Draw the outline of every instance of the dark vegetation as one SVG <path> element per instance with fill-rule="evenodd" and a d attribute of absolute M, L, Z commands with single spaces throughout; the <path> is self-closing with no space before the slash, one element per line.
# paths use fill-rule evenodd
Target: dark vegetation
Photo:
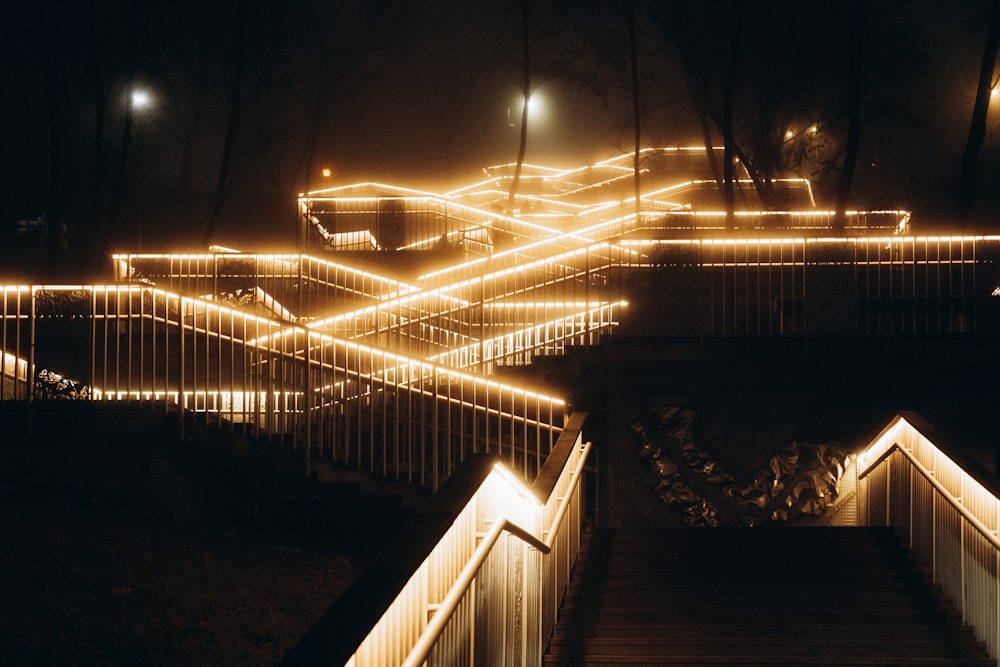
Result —
<path fill-rule="evenodd" d="M 365 499 L 350 485 L 319 485 L 303 478 L 286 457 L 275 457 L 268 444 L 238 458 L 231 439 L 199 435 L 185 443 L 177 442 L 167 419 L 128 409 L 100 419 L 64 403 L 38 407 L 35 438 L 7 437 L 0 448 L 0 591 L 0 663 L 7 665 L 179 665 L 274 665 L 351 582 L 410 512 L 394 499 Z M 23 428 L 23 405 L 3 414 L 4 433 L 10 435 Z"/>

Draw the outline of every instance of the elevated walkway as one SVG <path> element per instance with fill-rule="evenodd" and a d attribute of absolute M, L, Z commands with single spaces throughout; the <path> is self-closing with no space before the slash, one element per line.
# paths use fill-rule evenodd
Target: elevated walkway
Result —
<path fill-rule="evenodd" d="M 588 533 L 544 660 L 545 665 L 822 665 L 995 665 L 957 613 L 899 543 L 893 530 L 885 528 L 786 527 L 782 528 L 677 529 L 661 531 L 598 529 Z"/>

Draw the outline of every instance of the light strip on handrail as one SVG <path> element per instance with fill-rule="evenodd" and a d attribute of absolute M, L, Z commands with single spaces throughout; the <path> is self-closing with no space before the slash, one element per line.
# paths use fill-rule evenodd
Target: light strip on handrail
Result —
<path fill-rule="evenodd" d="M 403 662 L 401 667 L 417 667 L 424 664 L 430 652 L 443 632 L 462 599 L 482 567 L 502 532 L 507 531 L 544 554 L 550 554 L 552 547 L 551 540 L 564 516 L 569 500 L 563 500 L 549 530 L 549 538 L 544 541 L 540 540 L 522 527 L 502 516 L 497 519 L 438 606 L 437 610 Z M 591 446 L 589 442 L 582 445 L 579 459 L 573 471 L 564 499 L 570 497 L 578 484 Z"/>
<path fill-rule="evenodd" d="M 973 514 L 959 501 L 922 465 L 910 451 L 897 442 L 887 448 L 885 452 L 863 471 L 858 475 L 859 480 L 866 477 L 894 451 L 899 451 L 909 460 L 914 467 L 959 513 L 965 519 L 996 549 L 1000 551 L 1000 538 Z"/>

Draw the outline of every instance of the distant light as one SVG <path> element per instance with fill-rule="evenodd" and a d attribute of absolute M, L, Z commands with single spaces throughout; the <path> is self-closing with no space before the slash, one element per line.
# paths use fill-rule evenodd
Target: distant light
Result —
<path fill-rule="evenodd" d="M 131 96 L 132 109 L 140 110 L 150 107 L 152 102 L 151 97 L 147 91 L 143 89 L 133 89 Z"/>
<path fill-rule="evenodd" d="M 539 119 L 544 113 L 544 99 L 536 92 L 530 95 L 527 102 L 528 110 L 529 119 Z M 523 95 L 520 108 L 523 112 Z"/>
<path fill-rule="evenodd" d="M 323 168 L 321 172 L 323 178 L 330 178 L 332 175 L 332 169 L 327 167 L 328 168 Z"/>
<path fill-rule="evenodd" d="M 994 86 L 991 90 L 990 96 L 992 100 L 993 99 L 1000 97 L 1000 87 L 998 87 Z"/>
<path fill-rule="evenodd" d="M 818 132 L 818 125 L 815 125 L 815 124 L 810 127 L 810 133 L 815 134 Z"/>
<path fill-rule="evenodd" d="M 791 139 L 794 135 L 793 131 L 789 128 L 784 135 L 786 140 Z"/>

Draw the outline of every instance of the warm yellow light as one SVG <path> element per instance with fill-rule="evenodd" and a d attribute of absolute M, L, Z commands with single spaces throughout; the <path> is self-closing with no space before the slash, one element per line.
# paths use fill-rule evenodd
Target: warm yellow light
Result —
<path fill-rule="evenodd" d="M 794 135 L 793 131 L 791 129 L 787 130 L 785 134 L 785 138 L 786 140 L 791 139 Z"/>
<path fill-rule="evenodd" d="M 542 99 L 536 91 L 527 98 L 528 116 L 530 120 L 535 120 L 541 117 L 544 111 L 544 105 Z M 524 98 L 522 96 L 517 107 L 519 111 L 523 112 L 524 108 Z M 515 123 L 517 119 L 511 119 L 511 126 Z"/>
<path fill-rule="evenodd" d="M 332 170 L 328 167 L 322 169 L 322 174 L 323 178 L 330 178 L 332 174 Z"/>
<path fill-rule="evenodd" d="M 810 133 L 815 134 L 818 132 L 818 125 L 812 125 L 810 128 Z"/>

